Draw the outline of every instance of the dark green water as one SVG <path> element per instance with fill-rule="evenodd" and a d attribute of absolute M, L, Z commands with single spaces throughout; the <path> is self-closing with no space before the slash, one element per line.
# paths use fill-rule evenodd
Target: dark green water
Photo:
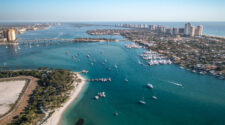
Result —
<path fill-rule="evenodd" d="M 20 45 L 19 50 L 18 47 L 9 46 L 9 49 L 4 46 L 0 46 L 0 66 L 4 65 L 13 68 L 36 68 L 42 66 L 69 69 L 75 71 L 80 71 L 85 69 L 90 72 L 84 77 L 89 78 L 111 77 L 113 82 L 107 83 L 88 83 L 78 100 L 71 105 L 64 114 L 62 120 L 62 125 L 74 125 L 82 117 L 85 121 L 85 125 L 172 125 L 225 125 L 225 81 L 217 79 L 211 76 L 204 76 L 181 69 L 175 65 L 164 65 L 151 67 L 139 64 L 139 62 L 145 63 L 138 55 L 142 53 L 145 49 L 126 49 L 124 45 L 132 42 L 103 43 L 76 43 L 56 44 L 49 46 L 40 45 L 40 47 L 33 46 L 32 49 L 25 45 Z M 86 29 L 109 28 L 98 26 L 77 28 L 72 25 L 64 24 L 66 25 L 51 28 L 43 31 L 30 31 L 18 37 L 21 39 L 46 38 L 71 38 L 85 36 L 90 36 L 85 33 Z M 107 98 L 103 99 L 95 100 L 93 98 L 97 93 L 105 90 Z M 86 55 L 90 53 L 91 59 L 96 61 L 92 67 Z M 144 87 L 148 83 L 154 84 L 154 89 L 150 90 Z M 146 105 L 141 105 L 137 103 L 142 97 L 146 101 Z M 71 58 L 79 52 L 79 62 Z M 105 36 L 111 38 L 123 39 L 119 36 Z M 158 100 L 152 100 L 151 98 L 153 95 L 158 97 Z M 183 85 L 183 87 L 170 83 L 175 82 Z M 102 62 L 107 58 L 107 62 L 104 66 Z M 119 116 L 113 116 L 114 112 L 118 112 Z M 126 77 L 130 82 L 123 82 Z M 65 55 L 65 51 L 69 51 L 69 55 Z M 113 68 L 116 63 L 118 69 Z"/>

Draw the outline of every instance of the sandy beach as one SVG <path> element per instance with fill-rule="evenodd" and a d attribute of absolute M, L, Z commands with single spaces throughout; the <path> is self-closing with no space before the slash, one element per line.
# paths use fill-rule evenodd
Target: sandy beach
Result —
<path fill-rule="evenodd" d="M 58 125 L 60 122 L 62 116 L 64 112 L 69 106 L 69 105 L 75 101 L 84 87 L 86 83 L 85 77 L 84 79 L 80 74 L 76 73 L 78 77 L 78 78 L 82 80 L 81 83 L 78 83 L 74 81 L 74 83 L 73 83 L 75 87 L 75 88 L 71 93 L 71 95 L 69 99 L 66 103 L 64 103 L 62 107 L 55 110 L 55 111 L 52 115 L 47 121 L 42 124 L 45 125 Z"/>

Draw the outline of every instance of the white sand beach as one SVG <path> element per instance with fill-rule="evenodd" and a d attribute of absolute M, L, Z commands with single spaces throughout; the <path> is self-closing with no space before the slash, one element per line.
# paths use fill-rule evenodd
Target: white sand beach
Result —
<path fill-rule="evenodd" d="M 11 106 L 10 105 L 14 104 L 20 95 L 20 94 L 22 91 L 26 83 L 26 81 L 24 80 L 17 80 L 13 81 L 13 80 L 11 81 L 6 81 L 0 82 L 0 116 L 6 113 L 10 110 Z"/>
<path fill-rule="evenodd" d="M 85 77 L 84 79 L 80 74 L 77 73 L 78 78 L 82 80 L 81 83 L 73 82 L 75 83 L 73 83 L 76 88 L 71 92 L 71 95 L 68 101 L 64 104 L 63 105 L 61 108 L 55 110 L 55 111 L 49 119 L 44 123 L 42 124 L 45 125 L 55 125 L 59 124 L 59 123 L 64 112 L 68 107 L 69 105 L 75 101 L 84 87 L 86 83 Z"/>

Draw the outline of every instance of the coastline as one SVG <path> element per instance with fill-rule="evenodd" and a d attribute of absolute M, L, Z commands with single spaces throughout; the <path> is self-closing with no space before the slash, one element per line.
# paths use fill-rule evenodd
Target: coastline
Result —
<path fill-rule="evenodd" d="M 75 80 L 73 83 L 75 87 L 73 91 L 72 91 L 69 99 L 65 104 L 64 102 L 63 106 L 55 110 L 55 111 L 50 118 L 46 119 L 48 120 L 46 121 L 41 125 L 60 125 L 60 124 L 62 117 L 63 114 L 70 105 L 75 101 L 76 101 L 76 100 L 82 91 L 86 83 L 86 79 L 79 74 L 80 73 L 74 73 L 77 74 L 79 80 L 80 78 L 81 80 L 81 81 L 77 86 L 77 82 Z"/>

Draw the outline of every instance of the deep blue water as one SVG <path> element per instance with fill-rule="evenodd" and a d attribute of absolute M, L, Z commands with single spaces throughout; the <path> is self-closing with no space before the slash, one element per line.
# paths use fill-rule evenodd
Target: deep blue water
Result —
<path fill-rule="evenodd" d="M 123 42 L 83 43 L 69 43 L 55 44 L 47 46 L 42 44 L 38 47 L 34 46 L 31 48 L 25 45 L 20 45 L 19 50 L 17 46 L 10 46 L 7 48 L 0 46 L 0 66 L 8 66 L 14 69 L 19 68 L 36 68 L 43 66 L 67 69 L 75 71 L 87 70 L 90 72 L 84 77 L 89 78 L 111 77 L 113 82 L 107 83 L 88 83 L 85 89 L 79 98 L 79 101 L 74 102 L 67 110 L 64 114 L 62 120 L 62 125 L 74 125 L 82 117 L 85 121 L 85 125 L 168 125 L 225 125 L 225 81 L 217 79 L 212 76 L 205 76 L 180 69 L 175 65 L 164 65 L 151 67 L 144 65 L 140 65 L 139 62 L 145 63 L 138 55 L 145 51 L 144 49 L 128 49 L 123 46 L 132 42 L 124 41 Z M 19 39 L 59 38 L 90 37 L 101 37 L 99 36 L 91 36 L 86 34 L 86 30 L 100 28 L 114 28 L 112 27 L 94 26 L 76 27 L 72 24 L 65 24 L 61 26 L 52 27 L 48 29 L 40 31 L 30 31 L 18 36 Z M 95 100 L 93 98 L 97 93 L 105 90 L 107 98 L 103 99 Z M 148 83 L 154 84 L 154 89 L 150 90 L 144 87 Z M 87 54 L 91 54 L 91 60 L 97 60 L 92 67 L 91 62 L 87 57 Z M 144 98 L 146 105 L 139 105 L 138 101 Z M 104 36 L 110 38 L 123 39 L 121 36 Z M 175 82 L 183 85 L 183 87 L 177 86 L 170 82 Z M 78 53 L 81 54 L 76 58 L 81 61 L 71 58 Z M 152 100 L 151 98 L 153 95 L 158 97 L 158 100 Z M 104 66 L 102 62 L 107 58 L 107 62 Z M 113 116 L 114 112 L 118 112 L 119 116 Z M 123 82 L 126 77 L 130 82 Z M 118 65 L 118 69 L 113 68 L 115 64 Z M 69 55 L 64 54 L 68 51 Z M 207 31 L 211 33 L 216 31 Z"/>

